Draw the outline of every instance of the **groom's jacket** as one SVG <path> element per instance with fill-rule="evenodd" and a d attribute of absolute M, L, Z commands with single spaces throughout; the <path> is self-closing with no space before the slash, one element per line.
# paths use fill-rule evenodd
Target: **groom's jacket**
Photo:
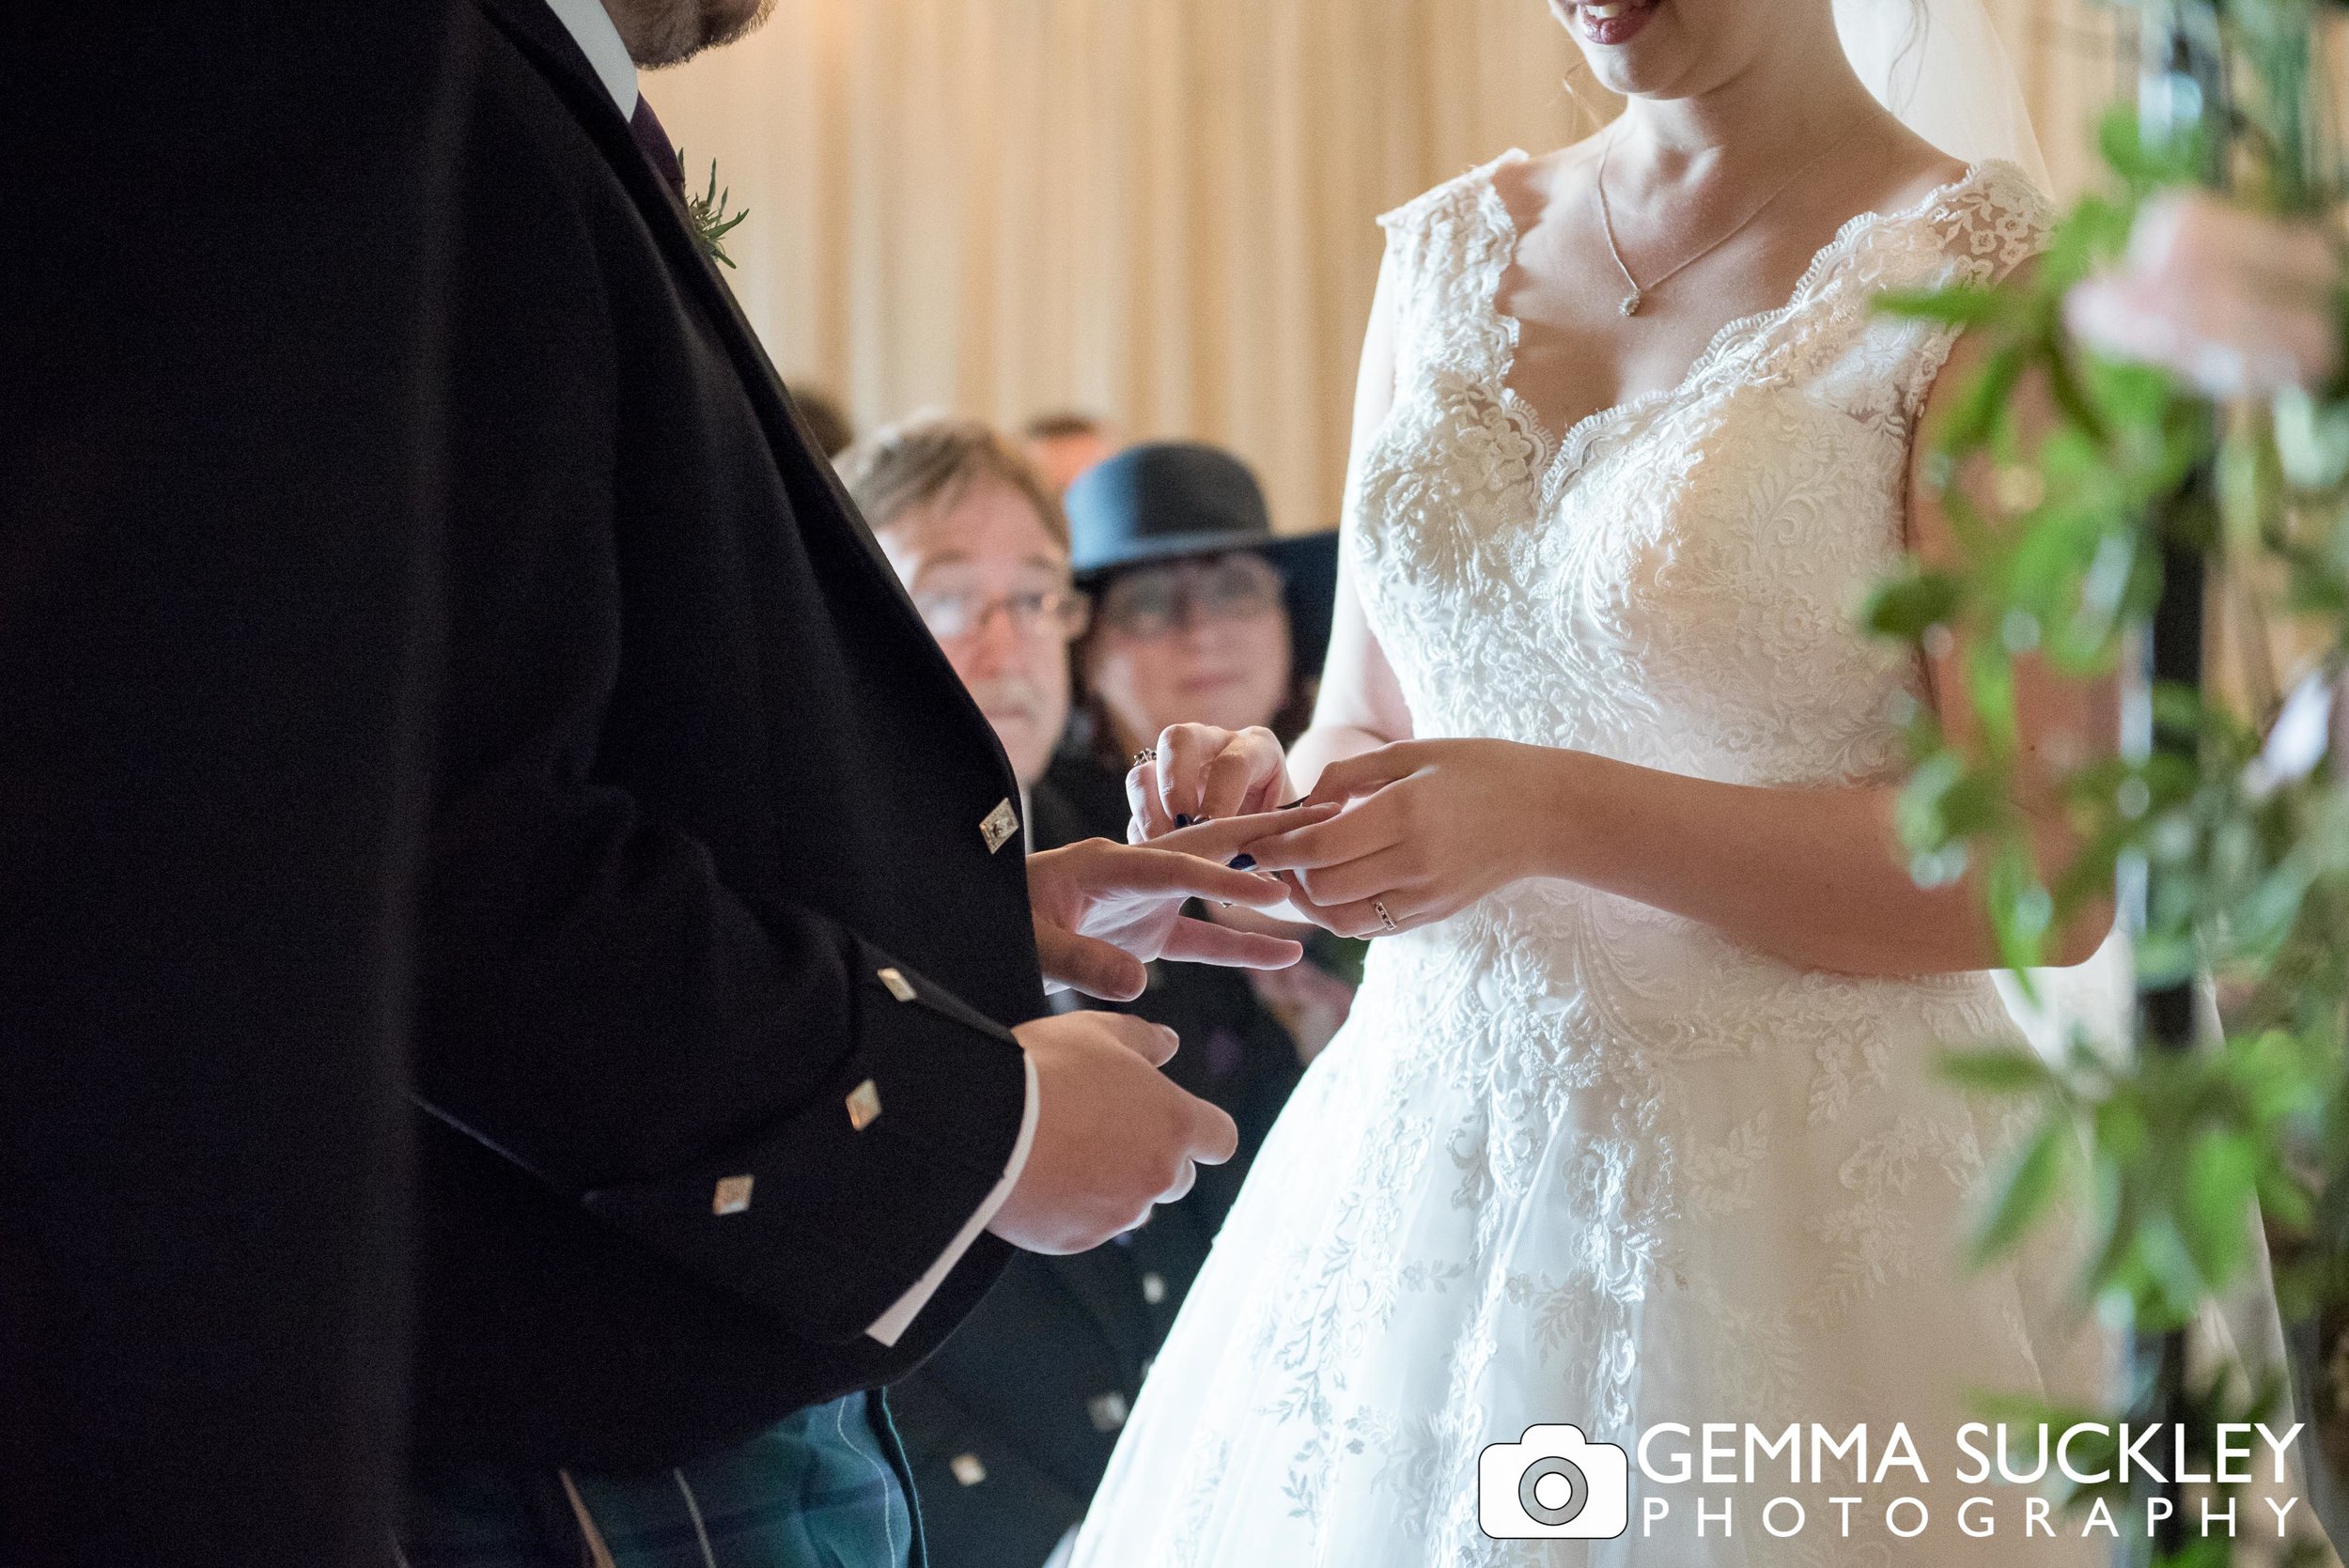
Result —
<path fill-rule="evenodd" d="M 1018 788 L 1002 752 L 802 427 L 682 210 L 544 0 L 478 0 L 480 78 L 468 138 L 455 293 L 447 647 L 417 1015 L 421 1154 L 416 1436 L 421 1449 L 598 1467 L 666 1467 L 913 1365 L 977 1299 L 1009 1251 L 984 1234 L 893 1349 L 864 1332 L 940 1255 L 1004 1172 L 1025 1106 L 1022 1056 L 1003 1026 L 1044 1013 L 1019 838 L 1003 831 Z"/>

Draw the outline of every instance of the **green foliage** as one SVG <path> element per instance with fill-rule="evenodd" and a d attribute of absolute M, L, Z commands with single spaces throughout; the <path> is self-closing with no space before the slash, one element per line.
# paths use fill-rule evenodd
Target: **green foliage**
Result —
<path fill-rule="evenodd" d="M 2238 199 L 2279 215 L 2334 210 L 2343 192 L 2341 148 L 2323 114 L 2313 0 L 2181 0 L 2226 39 L 2225 101 L 2153 136 L 2125 107 L 2106 116 L 2097 135 L 2109 180 L 2062 215 L 2036 266 L 2001 284 L 1887 296 L 1886 311 L 1965 329 L 1984 346 L 1983 365 L 1935 431 L 1928 459 L 1959 546 L 1955 562 L 1912 563 L 1871 597 L 1864 620 L 1876 634 L 1925 650 L 1955 650 L 1961 679 L 1940 700 L 1956 712 L 1915 711 L 1897 827 L 1916 879 L 1931 885 L 1971 874 L 2006 964 L 2046 963 L 2053 935 L 2121 884 L 2140 893 L 2139 983 L 2207 986 L 2221 1027 L 2187 1050 L 2076 1039 L 2060 1063 L 2013 1048 L 1946 1055 L 1942 1070 L 1968 1093 L 2021 1102 L 2020 1134 L 1992 1171 L 1968 1246 L 1976 1265 L 2002 1256 L 2061 1211 L 2081 1215 L 2088 1231 L 2080 1298 L 2143 1330 L 2184 1326 L 2255 1265 L 2252 1225 L 2264 1224 L 2286 1315 L 2349 1309 L 2349 767 L 2265 754 L 2284 680 L 2263 664 L 2267 629 L 2287 625 L 2320 656 L 2315 680 L 2333 684 L 2349 669 L 2349 372 L 2339 384 L 2254 406 L 2215 406 L 2158 370 L 2104 360 L 2066 336 L 2061 304 L 2071 287 L 2120 259 L 2141 205 L 2164 189 L 2223 179 Z M 2148 686 L 2139 671 L 2169 555 L 2198 556 L 2248 657 L 2246 690 L 2222 695 Z M 2016 693 L 2025 664 L 2060 678 L 2123 681 L 2133 738 L 2119 755 L 2072 759 L 2049 780 L 2031 752 Z M 2188 1389 L 2197 1431 L 2277 1401 L 2276 1388 Z M 2052 811 L 2070 828 L 2076 857 L 2043 862 L 2044 818 Z M 2164 1561 L 2211 1568 L 2232 1561 L 2232 1543 L 2213 1539 Z M 2044 390 L 2054 426 L 2027 431 L 2015 412 L 2024 389 Z"/>

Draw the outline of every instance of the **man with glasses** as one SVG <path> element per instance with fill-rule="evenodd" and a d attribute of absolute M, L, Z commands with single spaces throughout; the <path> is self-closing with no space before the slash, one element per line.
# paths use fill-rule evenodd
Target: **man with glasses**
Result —
<path fill-rule="evenodd" d="M 932 417 L 895 426 L 852 450 L 844 461 L 850 489 L 926 624 L 1002 740 L 1024 791 L 1041 777 L 1066 725 L 1070 705 L 1069 644 L 1086 627 L 1090 605 L 1072 582 L 1067 525 L 1060 506 L 1032 466 L 988 426 L 975 421 Z"/>

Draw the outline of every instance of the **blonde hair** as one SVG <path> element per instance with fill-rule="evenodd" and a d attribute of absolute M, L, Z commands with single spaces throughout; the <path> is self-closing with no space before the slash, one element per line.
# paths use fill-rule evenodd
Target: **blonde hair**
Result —
<path fill-rule="evenodd" d="M 944 498 L 951 505 L 973 483 L 988 478 L 1008 486 L 1031 504 L 1048 534 L 1065 552 L 1071 547 L 1066 513 L 1031 463 L 994 428 L 982 421 L 941 415 L 919 415 L 880 430 L 851 447 L 840 459 L 843 479 L 869 525 L 877 531 L 892 526 L 907 510 Z"/>

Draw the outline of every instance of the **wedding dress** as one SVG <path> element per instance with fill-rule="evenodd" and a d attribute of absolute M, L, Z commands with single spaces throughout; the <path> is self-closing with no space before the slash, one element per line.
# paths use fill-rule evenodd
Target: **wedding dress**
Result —
<path fill-rule="evenodd" d="M 1931 1068 L 1938 1046 L 2019 1039 L 1988 973 L 1875 980 L 1794 969 L 1694 922 L 1565 881 L 1516 883 L 1443 922 L 1374 942 L 1351 1020 L 1315 1063 L 1269 1138 L 1133 1410 L 1075 1551 L 1077 1568 L 1457 1568 L 1472 1564 L 2090 1564 L 2109 1560 L 2107 1538 L 2023 1536 L 2025 1487 L 1960 1484 L 1952 1448 L 1969 1389 L 2094 1400 L 2110 1349 L 2093 1325 L 2066 1315 L 2069 1254 L 2044 1239 L 2023 1257 L 1968 1275 L 1958 1263 L 1974 1188 L 2019 1127 L 2008 1102 L 1967 1099 Z M 2044 243 L 2047 209 L 2019 167 L 1985 161 L 1906 210 L 1856 217 L 1819 253 L 1783 307 L 1727 324 L 1680 384 L 1591 414 L 1555 442 L 1506 386 L 1516 333 L 1494 301 L 1518 236 L 1491 176 L 1516 150 L 1382 218 L 1399 302 L 1397 400 L 1365 454 L 1345 535 L 1370 622 L 1403 685 L 1416 737 L 1502 737 L 1745 785 L 1823 785 L 1896 776 L 1915 665 L 1856 627 L 1857 602 L 1899 562 L 1909 442 L 1952 332 L 1873 312 L 1878 289 L 1999 277 Z M 1478 1526 L 1478 1452 L 1557 1421 L 1632 1451 L 1629 1529 L 1614 1540 L 1493 1541 Z M 1646 1481 L 1633 1447 L 1642 1429 L 1671 1422 L 1821 1423 L 1838 1436 L 1867 1421 L 1877 1448 L 1904 1421 L 1929 1472 L 1856 1485 L 1830 1462 L 1823 1483 L 1708 1486 Z M 1807 1526 L 1782 1540 L 1764 1531 L 1759 1506 L 1781 1493 L 1805 1504 Z M 1923 1534 L 1892 1534 L 1884 1504 L 1907 1492 L 1931 1511 Z M 1996 1504 L 1993 1537 L 1961 1534 L 1955 1508 L 1971 1492 Z M 1840 1533 L 1829 1495 L 1863 1496 Z M 1672 1511 L 1642 1537 L 1645 1497 Z"/>

